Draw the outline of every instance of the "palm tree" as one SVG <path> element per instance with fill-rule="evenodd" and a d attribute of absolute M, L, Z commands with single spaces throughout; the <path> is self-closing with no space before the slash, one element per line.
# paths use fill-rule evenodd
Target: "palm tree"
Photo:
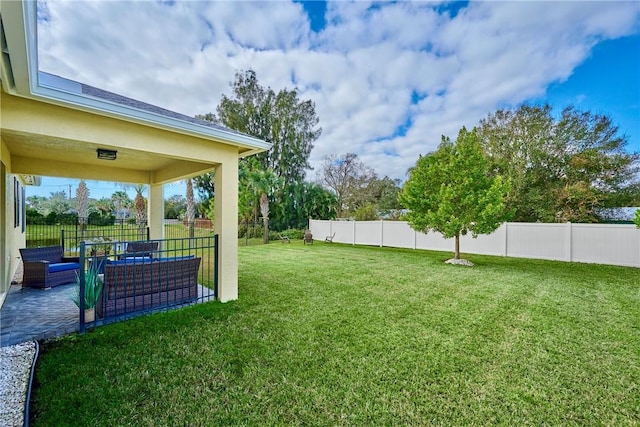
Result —
<path fill-rule="evenodd" d="M 120 215 L 122 217 L 118 219 L 124 219 L 123 209 L 128 208 L 131 201 L 128 195 L 125 191 L 115 191 L 111 197 L 115 207 L 117 219 Z"/>
<path fill-rule="evenodd" d="M 195 210 L 195 205 L 192 180 L 191 178 L 186 180 L 186 201 L 187 205 L 186 209 L 185 218 L 189 228 L 189 236 L 194 238 L 194 232 Z"/>
<path fill-rule="evenodd" d="M 76 208 L 81 231 L 81 234 L 84 235 L 88 218 L 89 191 L 89 190 L 84 180 L 81 180 L 77 188 L 76 193 Z"/>
<path fill-rule="evenodd" d="M 147 215 L 147 207 L 145 198 L 142 194 L 145 188 L 145 184 L 136 184 L 132 186 L 136 192 L 133 205 L 134 205 L 134 210 L 136 222 L 140 236 L 139 237 L 141 240 L 144 239 L 144 230 L 146 225 Z"/>
<path fill-rule="evenodd" d="M 270 212 L 268 194 L 273 197 L 275 189 L 279 187 L 281 180 L 271 169 L 266 170 L 260 169 L 258 164 L 255 162 L 248 165 L 248 170 L 245 175 L 246 183 L 246 191 L 248 191 L 250 204 L 253 208 L 254 219 L 257 219 L 258 209 L 258 205 L 260 209 L 262 216 L 264 231 L 264 236 L 263 240 L 265 244 L 268 243 L 269 225 L 268 221 Z"/>

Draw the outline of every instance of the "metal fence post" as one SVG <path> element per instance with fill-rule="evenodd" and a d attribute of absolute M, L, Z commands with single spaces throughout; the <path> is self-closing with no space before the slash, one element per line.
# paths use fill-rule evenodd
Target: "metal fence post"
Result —
<path fill-rule="evenodd" d="M 80 267 L 78 277 L 79 275 L 79 304 L 78 304 L 80 312 L 79 313 L 79 330 L 82 335 L 85 331 L 85 275 L 84 271 L 85 265 L 85 242 L 84 240 L 80 242 Z"/>
<path fill-rule="evenodd" d="M 218 272 L 219 264 L 219 235 L 215 233 L 214 238 L 214 297 L 217 301 L 219 294 L 219 276 Z"/>

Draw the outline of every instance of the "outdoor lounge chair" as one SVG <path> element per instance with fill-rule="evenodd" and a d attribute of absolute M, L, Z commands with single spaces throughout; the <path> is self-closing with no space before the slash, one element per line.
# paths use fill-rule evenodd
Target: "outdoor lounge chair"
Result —
<path fill-rule="evenodd" d="M 313 244 L 313 236 L 310 230 L 308 229 L 307 229 L 304 234 L 304 244 L 310 243 L 308 244 Z"/>
<path fill-rule="evenodd" d="M 326 242 L 332 243 L 336 233 L 335 232 L 330 236 L 326 236 L 325 241 Z"/>
<path fill-rule="evenodd" d="M 290 238 L 287 236 L 283 236 L 282 234 L 278 234 L 279 238 L 281 239 L 281 243 L 291 243 Z"/>
<path fill-rule="evenodd" d="M 23 263 L 23 280 L 22 285 L 26 287 L 41 288 L 49 288 L 76 281 L 76 274 L 79 270 L 80 266 L 78 257 L 64 257 L 63 246 L 49 246 L 51 247 L 21 248 L 20 251 Z"/>

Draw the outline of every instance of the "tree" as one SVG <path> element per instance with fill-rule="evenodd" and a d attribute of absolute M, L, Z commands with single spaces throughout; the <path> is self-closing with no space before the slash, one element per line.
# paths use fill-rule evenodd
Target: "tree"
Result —
<path fill-rule="evenodd" d="M 81 231 L 83 233 L 84 233 L 88 219 L 89 213 L 89 190 L 84 180 L 81 180 L 76 190 L 76 208 Z"/>
<path fill-rule="evenodd" d="M 95 208 L 101 217 L 107 217 L 114 209 L 114 205 L 113 200 L 106 198 L 101 198 L 95 202 Z"/>
<path fill-rule="evenodd" d="M 618 129 L 607 116 L 578 111 L 572 107 L 565 108 L 558 119 L 553 118 L 550 105 L 534 106 L 523 105 L 514 110 L 499 110 L 481 121 L 478 132 L 489 161 L 491 174 L 504 176 L 512 182 L 512 189 L 507 198 L 507 203 L 515 212 L 514 219 L 518 221 L 537 222 L 592 222 L 600 220 L 598 209 L 630 206 L 639 197 L 638 177 L 640 154 L 626 152 L 626 137 L 618 135 Z"/>
<path fill-rule="evenodd" d="M 348 212 L 353 212 L 359 208 L 371 203 L 374 198 L 372 192 L 373 189 L 372 184 L 377 180 L 377 176 L 374 170 L 359 160 L 357 154 L 351 153 L 347 153 L 339 156 L 335 155 L 325 156 L 323 162 L 318 178 L 320 182 L 334 192 L 337 198 L 337 205 L 336 209 L 338 217 L 344 217 Z"/>
<path fill-rule="evenodd" d="M 181 215 L 186 212 L 186 200 L 184 196 L 180 195 L 174 195 L 164 200 L 165 206 L 165 218 L 170 219 L 177 219 Z"/>
<path fill-rule="evenodd" d="M 639 208 L 635 211 L 635 215 L 633 220 L 634 224 L 636 224 L 637 227 L 640 228 L 640 208 Z"/>
<path fill-rule="evenodd" d="M 185 219 L 189 224 L 193 224 L 195 220 L 195 203 L 194 196 L 192 179 L 186 179 L 186 206 Z"/>
<path fill-rule="evenodd" d="M 144 192 L 145 186 L 144 184 L 135 184 L 133 187 L 136 193 L 133 204 L 136 222 L 137 227 L 138 226 L 140 233 L 142 233 L 142 231 L 146 225 L 147 215 L 147 208 L 146 201 L 142 193 Z"/>
<path fill-rule="evenodd" d="M 57 192 L 52 192 L 50 198 L 43 205 L 44 210 L 43 214 L 48 215 L 52 213 L 57 216 L 62 214 L 67 213 L 71 210 L 71 205 L 64 190 Z"/>
<path fill-rule="evenodd" d="M 27 206 L 35 210 L 42 215 L 46 215 L 46 208 L 47 198 L 42 196 L 30 196 L 26 198 Z"/>
<path fill-rule="evenodd" d="M 281 180 L 272 170 L 263 170 L 258 162 L 254 159 L 250 159 L 248 162 L 243 162 L 240 169 L 239 178 L 240 191 L 239 192 L 239 210 L 244 218 L 248 221 L 256 222 L 258 218 L 258 209 L 262 215 L 264 230 L 264 243 L 268 243 L 269 217 L 270 210 L 269 205 L 269 198 L 274 199 L 278 188 L 280 187 Z"/>
<path fill-rule="evenodd" d="M 443 136 L 441 143 L 436 151 L 418 159 L 417 163 L 410 171 L 410 175 L 400 194 L 400 201 L 409 211 L 405 217 L 413 229 L 424 232 L 431 230 L 439 232 L 446 238 L 455 238 L 455 250 L 454 259 L 460 259 L 460 236 L 470 232 L 473 236 L 490 233 L 497 229 L 510 215 L 505 204 L 505 197 L 510 187 L 508 182 L 500 176 L 489 177 L 488 173 L 489 169 L 476 130 L 468 131 L 463 127 L 459 132 L 456 142 L 452 143 L 449 138 Z"/>
<path fill-rule="evenodd" d="M 257 162 L 260 170 L 272 172 L 278 179 L 278 185 L 271 193 L 266 193 L 272 206 L 280 206 L 297 193 L 292 188 L 303 182 L 307 171 L 310 167 L 308 160 L 315 140 L 320 136 L 322 129 L 318 126 L 319 120 L 315 112 L 315 105 L 312 101 L 299 99 L 297 90 L 283 89 L 276 93 L 272 88 L 260 86 L 254 71 L 249 70 L 235 75 L 235 81 L 231 84 L 232 92 L 230 96 L 224 95 L 216 110 L 216 114 L 210 113 L 195 117 L 224 125 L 229 128 L 264 140 L 274 144 L 270 150 L 240 161 L 240 200 L 247 195 L 243 193 L 242 168 L 249 162 Z M 195 185 L 204 200 L 209 200 L 215 196 L 213 173 L 194 178 Z M 279 208 L 270 210 L 271 222 L 278 227 L 290 221 L 282 215 L 288 210 Z M 257 198 L 240 203 L 240 216 L 246 219 L 248 213 L 243 210 L 250 205 L 255 219 L 260 194 Z M 245 169 L 256 170 L 252 163 Z"/>
<path fill-rule="evenodd" d="M 129 209 L 131 205 L 131 201 L 128 195 L 125 191 L 117 191 L 112 194 L 111 199 L 114 205 L 116 213 L 116 217 L 120 219 L 125 219 L 127 215 L 125 211 Z"/>
<path fill-rule="evenodd" d="M 310 100 L 300 100 L 296 89 L 282 89 L 277 93 L 269 87 L 265 88 L 259 84 L 256 74 L 253 70 L 248 70 L 243 73 L 237 73 L 231 86 L 232 96 L 223 95 L 215 115 L 210 113 L 196 117 L 219 123 L 229 128 L 261 139 L 272 143 L 273 147 L 267 151 L 254 156 L 265 170 L 270 169 L 287 183 L 303 181 L 309 166 L 308 159 L 315 140 L 320 136 L 322 129 L 318 126 L 319 120 L 315 112 L 315 104 Z"/>

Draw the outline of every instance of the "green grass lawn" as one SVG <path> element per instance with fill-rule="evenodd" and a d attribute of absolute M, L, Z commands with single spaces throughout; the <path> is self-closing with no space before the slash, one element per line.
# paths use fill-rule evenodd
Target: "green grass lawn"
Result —
<path fill-rule="evenodd" d="M 37 366 L 31 409 L 34 426 L 88 425 L 432 425 L 638 425 L 640 421 L 640 269 L 483 256 L 468 256 L 477 266 L 470 268 L 442 264 L 450 253 L 357 247 L 334 244 L 273 244 L 240 248 L 240 300 L 224 304 L 215 302 L 99 328 L 83 336 L 72 336 L 43 346 Z"/>

